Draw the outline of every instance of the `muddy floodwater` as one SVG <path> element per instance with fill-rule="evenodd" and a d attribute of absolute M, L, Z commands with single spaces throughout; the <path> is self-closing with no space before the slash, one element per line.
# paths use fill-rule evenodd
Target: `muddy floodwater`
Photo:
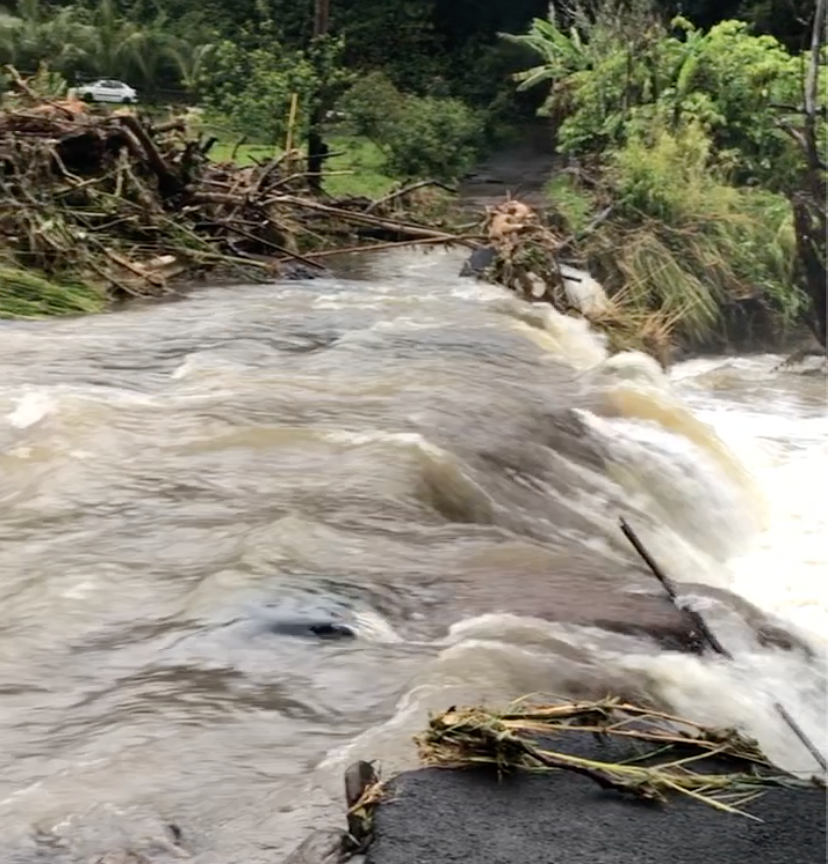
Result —
<path fill-rule="evenodd" d="M 347 276 L 278 285 L 205 289 L 181 301 L 82 319 L 0 325 L 0 859 L 7 862 L 85 861 L 102 851 L 163 835 L 167 821 L 181 826 L 192 858 L 205 864 L 277 861 L 314 826 L 342 823 L 341 770 L 355 758 L 378 758 L 386 773 L 415 764 L 411 738 L 431 711 L 467 700 L 502 701 L 537 692 L 579 696 L 614 691 L 649 696 L 701 720 L 740 724 L 790 770 L 813 771 L 813 761 L 772 709 L 780 700 L 824 752 L 828 621 L 828 510 L 823 506 L 828 444 L 824 378 L 776 370 L 781 357 L 713 358 L 683 362 L 665 375 L 647 357 L 607 355 L 600 339 L 580 324 L 458 277 L 461 255 L 410 251 L 349 264 Z M 660 592 L 617 529 L 619 515 L 627 517 L 737 658 L 733 664 L 661 649 L 644 634 L 592 626 L 589 621 L 633 617 Z M 321 639 L 279 632 L 278 622 L 333 618 L 350 623 L 357 639 Z M 756 637 L 767 622 L 791 638 L 788 647 Z"/>

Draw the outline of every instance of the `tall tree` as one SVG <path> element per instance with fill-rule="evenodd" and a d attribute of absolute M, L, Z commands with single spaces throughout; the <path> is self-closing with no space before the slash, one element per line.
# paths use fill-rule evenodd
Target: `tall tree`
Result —
<path fill-rule="evenodd" d="M 804 117 L 800 128 L 790 126 L 786 128 L 801 147 L 805 161 L 802 186 L 792 196 L 802 288 L 811 300 L 810 327 L 825 350 L 828 310 L 828 185 L 826 175 L 827 169 L 824 147 L 819 146 L 819 124 L 825 123 L 824 111 L 819 102 L 819 80 L 824 64 L 821 58 L 826 41 L 826 19 L 828 0 L 817 0 L 812 27 L 810 53 L 804 87 Z"/>
<path fill-rule="evenodd" d="M 326 109 L 324 97 L 325 84 L 324 79 L 324 70 L 318 70 L 321 83 L 320 90 L 316 95 L 314 106 L 310 116 L 308 139 L 308 169 L 310 187 L 319 194 L 322 190 L 322 175 L 325 159 L 328 153 L 328 148 L 324 141 L 322 130 Z M 320 63 L 320 49 L 322 40 L 329 34 L 330 0 L 315 0 L 314 13 L 314 22 L 312 38 L 312 50 L 317 63 Z"/>

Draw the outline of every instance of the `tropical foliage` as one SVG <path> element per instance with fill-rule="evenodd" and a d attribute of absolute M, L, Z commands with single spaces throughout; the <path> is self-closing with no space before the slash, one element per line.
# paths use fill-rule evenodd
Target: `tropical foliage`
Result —
<path fill-rule="evenodd" d="M 797 111 L 802 98 L 804 58 L 790 53 L 773 36 L 753 34 L 745 22 L 726 20 L 702 31 L 680 16 L 665 23 L 644 0 L 624 5 L 609 1 L 587 10 L 578 8 L 565 24 L 554 12 L 547 19 L 536 19 L 526 34 L 506 38 L 531 50 L 539 61 L 516 76 L 520 89 L 538 88 L 546 92 L 541 112 L 558 120 L 558 150 L 584 165 L 589 184 L 568 176 L 549 190 L 572 229 L 582 231 L 603 201 L 613 201 L 613 215 L 583 245 L 589 263 L 633 310 L 655 309 L 696 344 L 713 335 L 729 312 L 748 301 L 780 311 L 783 323 L 797 319 L 807 302 L 796 286 L 796 244 L 788 195 L 801 186 L 804 154 L 782 127 Z"/>
<path fill-rule="evenodd" d="M 780 130 L 780 106 L 796 106 L 801 99 L 803 59 L 789 53 L 774 37 L 753 35 L 745 21 L 724 21 L 704 32 L 679 16 L 666 25 L 642 2 L 633 14 L 619 3 L 606 3 L 590 11 L 577 10 L 570 26 L 564 28 L 554 12 L 549 19 L 536 19 L 526 35 L 505 37 L 532 50 L 542 62 L 516 76 L 522 90 L 546 83 L 549 91 L 541 112 L 562 114 L 565 118 L 557 134 L 560 150 L 579 157 L 622 146 L 632 138 L 663 130 L 672 132 L 695 123 L 710 137 L 713 158 L 734 173 L 739 181 L 752 180 L 769 184 L 784 182 L 797 159 L 790 138 Z"/>
<path fill-rule="evenodd" d="M 102 0 L 90 7 L 78 5 L 54 7 L 41 0 L 19 0 L 12 13 L 0 17 L 0 62 L 12 65 L 22 71 L 34 73 L 42 63 L 74 80 L 96 77 L 113 77 L 125 79 L 151 95 L 164 83 L 193 83 L 194 69 L 204 57 L 205 48 L 177 35 L 166 15 L 161 11 L 141 24 L 123 14 L 114 0 Z"/>

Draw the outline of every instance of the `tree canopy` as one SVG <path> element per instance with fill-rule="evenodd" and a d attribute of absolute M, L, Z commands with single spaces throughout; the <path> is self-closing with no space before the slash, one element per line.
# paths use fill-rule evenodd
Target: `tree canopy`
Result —
<path fill-rule="evenodd" d="M 204 0 L 8 0 L 0 5 L 0 59 L 33 71 L 39 61 L 47 59 L 53 68 L 72 75 L 108 75 L 133 78 L 138 86 L 153 88 L 192 86 L 206 45 L 230 40 L 251 49 L 281 46 L 287 53 L 306 49 L 312 40 L 314 0 Z M 433 95 L 437 89 L 483 106 L 492 100 L 510 73 L 521 66 L 514 50 L 504 45 L 498 34 L 525 32 L 532 20 L 546 17 L 550 4 L 543 0 L 330 0 L 330 31 L 344 39 L 343 65 L 360 72 L 382 70 L 397 87 L 422 95 Z M 754 23 L 756 35 L 772 34 L 790 49 L 804 48 L 808 37 L 809 0 L 689 0 L 658 0 L 654 8 L 669 18 L 680 9 L 703 30 L 734 16 Z M 564 1 L 557 10 L 563 21 L 572 14 Z"/>

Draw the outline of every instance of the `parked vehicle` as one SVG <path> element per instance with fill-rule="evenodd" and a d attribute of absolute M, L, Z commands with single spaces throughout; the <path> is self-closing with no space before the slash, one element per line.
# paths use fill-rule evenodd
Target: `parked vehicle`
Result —
<path fill-rule="evenodd" d="M 102 102 L 109 103 L 130 104 L 138 101 L 136 90 L 123 82 L 111 79 L 100 79 L 94 82 L 77 87 L 76 92 L 79 98 L 89 102 Z"/>

